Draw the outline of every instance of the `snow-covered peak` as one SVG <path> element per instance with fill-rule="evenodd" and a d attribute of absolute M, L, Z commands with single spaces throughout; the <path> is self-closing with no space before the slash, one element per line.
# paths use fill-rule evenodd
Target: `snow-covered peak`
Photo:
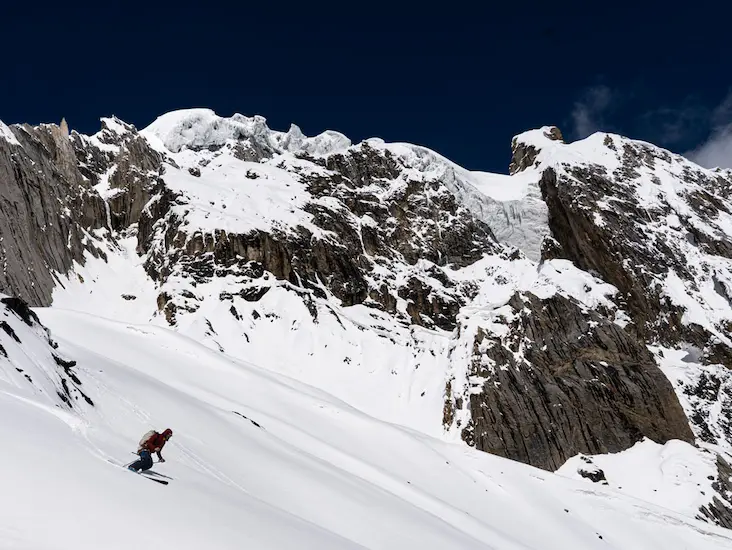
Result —
<path fill-rule="evenodd" d="M 102 117 L 100 120 L 102 127 L 102 131 L 105 131 L 122 136 L 128 133 L 137 131 L 134 126 L 123 121 L 115 116 L 110 117 Z"/>
<path fill-rule="evenodd" d="M 649 143 L 607 133 L 597 133 L 568 145 L 553 141 L 542 130 L 525 133 L 514 140 L 513 174 L 537 174 L 550 211 L 567 213 L 554 217 L 551 229 L 554 237 L 561 241 L 566 256 L 583 269 L 594 271 L 619 288 L 622 294 L 631 296 L 630 307 L 643 330 L 655 331 L 656 337 L 663 342 L 686 342 L 700 349 L 708 361 L 724 363 L 732 346 L 729 331 L 732 315 L 730 297 L 732 293 L 732 206 L 731 199 L 732 181 L 725 172 L 706 169 L 681 156 Z M 586 239 L 593 245 L 580 250 L 575 243 Z"/>
<path fill-rule="evenodd" d="M 333 131 L 326 131 L 314 137 L 307 138 L 296 125 L 292 125 L 287 133 L 270 130 L 264 117 L 257 115 L 252 117 L 236 114 L 229 118 L 218 116 L 213 110 L 199 108 L 174 111 L 161 116 L 141 132 L 146 135 L 152 135 L 159 139 L 169 151 L 176 153 L 184 149 L 194 150 L 224 145 L 229 140 L 237 141 L 251 139 L 260 145 L 277 152 L 304 152 L 318 156 L 345 149 L 351 145 L 351 141 L 344 135 Z"/>
<path fill-rule="evenodd" d="M 544 136 L 544 146 L 537 150 L 533 165 L 540 173 L 548 167 L 574 178 L 578 169 L 591 169 L 615 181 L 612 193 L 630 190 L 632 198 L 643 208 L 657 208 L 671 204 L 679 215 L 699 217 L 700 212 L 693 212 L 693 206 L 687 203 L 690 195 L 701 192 L 714 192 L 729 186 L 730 171 L 712 170 L 703 167 L 677 154 L 650 143 L 610 133 L 597 132 L 584 139 L 569 144 L 559 143 Z M 522 135 L 514 143 L 541 147 L 541 140 L 538 136 L 545 132 L 533 131 Z M 699 222 L 707 224 L 725 223 L 716 215 Z M 711 232 L 717 237 L 729 231 Z M 721 208 L 721 218 L 725 218 L 726 208 Z"/>
<path fill-rule="evenodd" d="M 535 164 L 537 157 L 542 151 L 551 151 L 562 146 L 564 142 L 561 132 L 557 127 L 549 126 L 545 126 L 541 128 L 524 132 L 514 137 L 512 141 L 512 159 L 509 167 L 509 171 L 512 175 L 537 165 Z"/>
<path fill-rule="evenodd" d="M 121 143 L 136 135 L 137 130 L 134 126 L 125 122 L 114 116 L 110 117 L 104 117 L 100 119 L 101 125 L 101 129 L 89 138 L 96 146 L 102 149 L 116 151 Z"/>
<path fill-rule="evenodd" d="M 344 135 L 336 131 L 326 130 L 320 134 L 311 138 L 307 138 L 303 140 L 300 150 L 315 156 L 327 155 L 344 150 L 351 146 L 351 140 Z"/>
<path fill-rule="evenodd" d="M 729 177 L 730 170 L 709 170 L 677 154 L 645 141 L 633 139 L 618 134 L 603 132 L 596 132 L 585 138 L 566 144 L 558 127 L 547 126 L 519 134 L 512 139 L 515 165 L 518 156 L 530 154 L 532 163 L 526 163 L 525 168 L 532 166 L 541 170 L 550 166 L 568 165 L 575 166 L 579 164 L 604 166 L 610 173 L 625 164 L 644 164 L 652 171 L 660 168 L 677 172 L 681 169 L 686 168 L 704 173 L 710 177 L 716 176 Z M 655 166 L 659 163 L 666 166 Z"/>
<path fill-rule="evenodd" d="M 389 163 L 394 163 L 398 174 L 394 184 L 398 187 L 409 181 L 430 182 L 445 186 L 474 215 L 489 226 L 499 241 L 518 247 L 531 258 L 538 259 L 540 244 L 547 231 L 546 208 L 540 197 L 535 174 L 516 177 L 467 170 L 428 148 L 406 143 L 388 143 L 376 137 L 354 145 L 347 136 L 330 129 L 310 138 L 297 125 L 292 124 L 286 133 L 269 129 L 265 117 L 235 114 L 228 118 L 219 116 L 212 109 L 198 108 L 173 111 L 162 115 L 139 133 L 150 147 L 166 159 L 166 182 L 180 171 L 191 185 L 191 192 L 197 194 L 209 186 L 200 186 L 197 173 L 219 172 L 223 165 L 232 162 L 236 170 L 226 175 L 226 181 L 231 182 L 240 169 L 253 176 L 252 166 L 244 167 L 241 162 L 265 163 L 299 175 L 303 169 L 310 174 L 323 170 L 327 163 L 342 161 L 325 159 L 334 155 L 359 156 L 367 149 Z M 130 138 L 138 135 L 134 127 L 114 117 L 102 119 L 102 129 L 91 137 L 78 136 L 82 140 L 107 153 L 114 153 Z M 304 157 L 312 157 L 315 162 L 302 165 Z M 281 180 L 290 182 L 290 176 L 283 174 Z M 107 170 L 99 165 L 95 172 Z M 251 211 L 251 204 L 245 204 L 244 208 Z M 265 191 L 271 187 L 258 186 Z M 547 126 L 546 133 L 553 131 Z M 231 218 L 229 209 L 226 217 Z"/>
<path fill-rule="evenodd" d="M 526 131 L 517 135 L 513 138 L 513 142 L 519 144 L 530 145 L 541 148 L 559 143 L 564 143 L 561 131 L 555 126 L 543 126 L 543 127 Z"/>
<path fill-rule="evenodd" d="M 0 139 L 2 139 L 13 145 L 21 145 L 15 137 L 10 128 L 1 121 L 0 122 Z"/>
<path fill-rule="evenodd" d="M 335 131 L 327 130 L 316 136 L 308 138 L 297 125 L 292 124 L 287 133 L 273 132 L 274 138 L 283 152 L 302 153 L 306 153 L 316 157 L 344 151 L 349 148 L 352 144 L 351 140 L 344 135 Z"/>
<path fill-rule="evenodd" d="M 297 125 L 291 124 L 289 131 L 281 136 L 280 145 L 283 149 L 289 151 L 296 150 L 300 150 L 304 141 L 307 139 L 305 135 Z"/>
<path fill-rule="evenodd" d="M 424 147 L 406 143 L 387 143 L 378 138 L 371 138 L 359 146 L 365 145 L 379 151 L 393 155 L 405 168 L 404 177 L 409 179 L 441 181 L 470 212 L 490 227 L 498 241 L 518 248 L 531 258 L 538 261 L 541 241 L 548 232 L 546 206 L 542 200 L 538 185 L 539 176 L 536 172 L 510 175 L 467 170 L 434 151 Z"/>
<path fill-rule="evenodd" d="M 173 111 L 160 116 L 151 124 L 142 131 L 145 134 L 152 134 L 162 141 L 166 148 L 172 152 L 178 152 L 184 148 L 197 148 L 215 145 L 220 145 L 231 139 L 236 139 L 242 134 L 249 135 L 252 129 L 242 121 L 227 119 L 217 116 L 215 112 L 209 109 L 198 108 Z"/>

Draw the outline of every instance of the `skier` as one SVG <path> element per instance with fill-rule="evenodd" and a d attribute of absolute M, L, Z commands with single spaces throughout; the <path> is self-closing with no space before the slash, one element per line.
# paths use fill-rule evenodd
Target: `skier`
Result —
<path fill-rule="evenodd" d="M 129 465 L 128 469 L 136 472 L 150 469 L 153 465 L 152 454 L 153 452 L 157 453 L 158 458 L 158 462 L 165 462 L 165 459 L 161 456 L 161 451 L 166 442 L 171 438 L 173 434 L 172 430 L 168 428 L 161 433 L 152 430 L 146 433 L 140 441 L 137 453 L 140 457 L 140 459 Z"/>

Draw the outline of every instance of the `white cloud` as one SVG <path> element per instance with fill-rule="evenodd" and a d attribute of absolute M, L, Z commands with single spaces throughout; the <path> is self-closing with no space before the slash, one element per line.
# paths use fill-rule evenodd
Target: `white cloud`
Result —
<path fill-rule="evenodd" d="M 732 168 L 732 92 L 730 92 L 720 105 L 714 109 L 712 116 L 713 129 L 707 141 L 685 155 L 696 163 L 709 168 L 719 167 L 724 168 Z"/>
<path fill-rule="evenodd" d="M 601 129 L 604 124 L 603 115 L 610 105 L 612 100 L 612 92 L 607 86 L 601 85 L 590 88 L 586 90 L 581 100 L 575 103 L 571 115 L 573 123 L 573 133 L 578 138 L 584 138 Z"/>
<path fill-rule="evenodd" d="M 732 124 L 715 130 L 707 141 L 697 148 L 687 153 L 686 156 L 698 164 L 710 168 L 720 167 L 723 168 L 732 168 Z"/>

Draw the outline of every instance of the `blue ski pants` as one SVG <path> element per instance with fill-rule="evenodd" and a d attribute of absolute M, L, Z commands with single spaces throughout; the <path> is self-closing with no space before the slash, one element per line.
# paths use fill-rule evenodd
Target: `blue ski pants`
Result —
<path fill-rule="evenodd" d="M 138 471 L 142 470 L 143 471 L 150 469 L 153 465 L 152 457 L 150 451 L 144 450 L 139 453 L 140 459 L 131 464 L 130 467 L 135 470 Z"/>

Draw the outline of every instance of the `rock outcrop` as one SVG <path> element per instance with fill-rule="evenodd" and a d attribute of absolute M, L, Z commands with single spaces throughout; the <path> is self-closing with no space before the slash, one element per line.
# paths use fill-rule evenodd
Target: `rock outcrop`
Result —
<path fill-rule="evenodd" d="M 16 395 L 22 399 L 31 398 L 45 402 L 49 408 L 78 409 L 94 406 L 94 401 L 89 395 L 76 369 L 76 362 L 60 354 L 57 343 L 52 339 L 47 328 L 43 326 L 37 316 L 21 298 L 0 296 L 0 378 L 12 388 L 10 395 Z"/>
<path fill-rule="evenodd" d="M 317 158 L 305 152 L 298 154 L 291 167 L 280 160 L 277 168 L 296 171 L 298 182 L 307 192 L 309 199 L 302 209 L 309 222 L 284 229 L 254 230 L 244 233 L 221 229 L 191 231 L 186 229 L 187 219 L 179 213 L 187 208 L 187 199 L 180 194 L 164 199 L 161 191 L 147 206 L 140 220 L 140 249 L 148 254 L 147 268 L 151 276 L 163 284 L 171 274 L 187 273 L 204 280 L 224 271 L 235 276 L 242 274 L 250 262 L 255 262 L 279 279 L 315 292 L 328 291 L 345 306 L 364 304 L 391 312 L 414 324 L 451 330 L 454 326 L 455 314 L 467 300 L 444 273 L 441 266 L 466 266 L 499 248 L 488 226 L 476 218 L 461 204 L 440 179 L 414 175 L 389 150 L 378 150 L 363 142 L 345 152 Z M 262 162 L 270 160 L 271 152 L 250 136 L 245 141 L 247 151 L 260 153 L 246 160 Z M 241 143 L 213 147 L 213 158 L 237 157 Z M 169 293 L 165 308 L 169 313 L 181 306 L 175 295 Z M 211 161 L 206 156 L 195 168 L 200 173 Z M 174 170 L 175 161 L 170 157 L 164 161 L 165 170 Z M 251 169 L 247 178 L 255 182 L 262 177 Z M 156 233 L 141 229 L 157 227 Z M 146 173 L 156 173 L 152 165 Z"/>
<path fill-rule="evenodd" d="M 104 202 L 80 173 L 71 144 L 58 126 L 44 125 L 36 128 L 25 125 L 13 127 L 14 140 L 0 139 L 0 265 L 0 290 L 21 297 L 34 305 L 50 305 L 52 289 L 56 286 L 55 273 L 65 274 L 71 270 L 74 262 L 83 263 L 85 250 L 96 256 L 99 252 L 89 237 L 89 233 L 103 226 Z"/>
<path fill-rule="evenodd" d="M 671 439 L 693 440 L 693 435 L 671 385 L 658 368 L 653 357 L 643 344 L 606 318 L 592 311 L 583 311 L 581 305 L 559 294 L 543 300 L 530 293 L 515 294 L 495 315 L 495 322 L 491 330 L 479 329 L 474 341 L 470 377 L 484 380 L 482 391 L 468 394 L 470 421 L 463 431 L 463 438 L 480 449 L 552 470 L 559 468 L 568 458 L 579 453 L 594 454 L 625 450 L 644 437 L 663 443 Z"/>
<path fill-rule="evenodd" d="M 582 269 L 596 274 L 616 287 L 641 339 L 670 346 L 689 344 L 699 349 L 704 362 L 732 365 L 732 238 L 727 229 L 732 209 L 728 190 L 732 187 L 732 175 L 705 170 L 654 146 L 607 135 L 602 144 L 603 155 L 572 164 L 539 163 L 541 190 L 548 207 L 551 233 L 562 253 L 552 252 L 552 257 L 565 257 Z"/>
<path fill-rule="evenodd" d="M 718 455 L 717 460 L 717 468 L 718 472 L 717 479 L 713 482 L 712 487 L 717 493 L 713 498 L 711 503 L 701 507 L 701 514 L 700 519 L 706 519 L 728 529 L 732 529 L 732 467 L 724 457 Z"/>

